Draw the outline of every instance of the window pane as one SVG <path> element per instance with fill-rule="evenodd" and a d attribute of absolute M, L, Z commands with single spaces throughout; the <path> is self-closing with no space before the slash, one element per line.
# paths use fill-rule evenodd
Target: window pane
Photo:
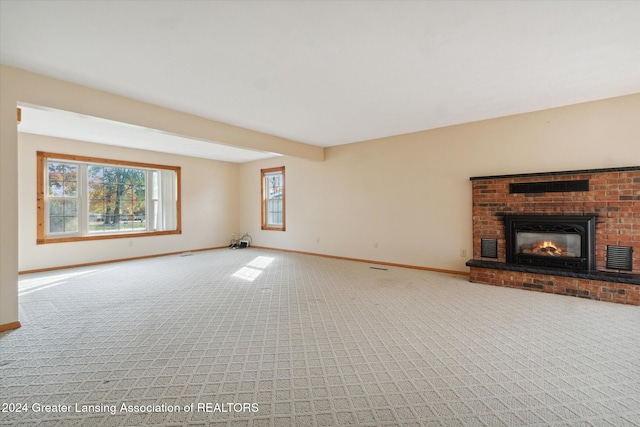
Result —
<path fill-rule="evenodd" d="M 60 216 L 51 216 L 50 219 L 50 232 L 53 233 L 59 233 L 64 232 L 64 217 Z"/>
<path fill-rule="evenodd" d="M 265 176 L 267 187 L 267 198 L 269 199 L 278 198 L 282 198 L 282 174 L 278 173 L 276 174 L 268 174 Z"/>
<path fill-rule="evenodd" d="M 74 199 L 62 199 L 60 200 L 50 200 L 49 205 L 49 232 L 54 233 L 73 233 L 77 232 L 79 228 L 78 213 L 78 201 Z"/>
<path fill-rule="evenodd" d="M 131 216 L 127 215 L 122 215 L 121 214 L 119 223 L 118 225 L 120 229 L 130 229 L 131 227 Z"/>
<path fill-rule="evenodd" d="M 100 166 L 90 165 L 89 164 L 88 169 L 89 182 L 93 182 L 91 181 L 94 180 L 97 182 L 102 182 L 104 175 L 104 168 Z"/>
<path fill-rule="evenodd" d="M 74 164 L 61 163 L 57 162 L 48 162 L 47 166 L 48 170 L 48 178 L 49 184 L 48 195 L 56 197 L 77 197 L 78 165 Z"/>
<path fill-rule="evenodd" d="M 78 218 L 74 216 L 75 217 L 65 217 L 65 232 L 77 232 L 78 230 Z"/>
<path fill-rule="evenodd" d="M 132 206 L 132 202 L 128 200 L 125 200 L 121 202 L 120 207 L 121 211 L 120 211 L 122 215 L 131 215 L 133 212 Z"/>
<path fill-rule="evenodd" d="M 88 186 L 90 213 L 94 215 L 93 222 L 90 217 L 89 232 L 120 231 L 130 231 L 134 226 L 136 214 L 139 210 L 143 219 L 145 215 L 145 203 L 146 171 L 141 169 L 89 166 L 88 171 Z M 141 220 L 139 220 L 137 228 L 146 228 Z"/>
<path fill-rule="evenodd" d="M 123 199 L 128 197 L 127 192 L 127 188 L 128 188 L 125 184 L 119 183 L 116 189 L 118 198 Z"/>
<path fill-rule="evenodd" d="M 96 216 L 96 218 L 103 215 L 105 212 L 105 201 L 102 199 L 90 199 L 89 204 L 89 213 Z"/>
<path fill-rule="evenodd" d="M 105 196 L 103 196 L 107 199 L 114 197 L 117 195 L 118 186 L 116 185 L 111 185 L 107 184 L 104 186 L 105 190 Z M 105 184 L 111 181 L 105 180 Z"/>
<path fill-rule="evenodd" d="M 159 201 L 157 200 L 153 200 L 153 222 L 152 226 L 154 230 L 157 229 L 158 229 L 158 219 Z"/>
<path fill-rule="evenodd" d="M 54 180 L 50 180 L 49 183 L 49 196 L 59 197 L 63 196 L 64 192 L 63 182 L 62 181 Z"/>
<path fill-rule="evenodd" d="M 268 225 L 282 225 L 282 200 L 274 199 L 268 201 L 267 220 Z"/>
<path fill-rule="evenodd" d="M 144 200 L 145 198 L 146 190 L 145 192 L 145 187 L 141 185 L 135 185 L 133 189 L 133 198 L 136 200 Z"/>
<path fill-rule="evenodd" d="M 64 202 L 61 200 L 51 200 L 49 207 L 49 215 L 52 216 L 63 216 L 64 214 Z"/>
<path fill-rule="evenodd" d="M 49 162 L 48 165 L 48 171 L 49 175 L 48 177 L 50 181 L 54 180 L 58 181 L 62 181 L 64 176 L 64 165 L 60 163 Z"/>
<path fill-rule="evenodd" d="M 75 182 L 77 182 L 77 173 L 78 169 L 77 165 L 68 164 L 64 164 L 64 181 Z"/>
<path fill-rule="evenodd" d="M 102 183 L 102 181 L 98 182 L 94 180 L 90 180 L 88 184 L 88 191 L 92 198 L 96 199 L 100 199 L 104 198 L 105 192 L 105 187 Z"/>
<path fill-rule="evenodd" d="M 124 191 L 123 194 L 123 198 L 124 198 L 129 201 L 133 199 L 134 199 L 135 195 L 133 185 L 125 185 Z"/>
<path fill-rule="evenodd" d="M 64 191 L 63 195 L 66 197 L 76 197 L 77 195 L 77 182 L 73 181 L 72 182 L 66 181 L 64 183 Z"/>
<path fill-rule="evenodd" d="M 158 175 L 159 175 L 157 171 L 152 172 L 152 193 L 151 198 L 155 200 L 159 199 L 158 198 Z"/>
<path fill-rule="evenodd" d="M 89 216 L 88 220 L 89 232 L 103 232 L 104 230 L 106 208 L 105 203 L 103 199 L 90 199 L 89 204 Z"/>
<path fill-rule="evenodd" d="M 77 204 L 76 200 L 68 200 L 64 201 L 64 215 L 68 217 L 69 216 L 77 216 Z"/>

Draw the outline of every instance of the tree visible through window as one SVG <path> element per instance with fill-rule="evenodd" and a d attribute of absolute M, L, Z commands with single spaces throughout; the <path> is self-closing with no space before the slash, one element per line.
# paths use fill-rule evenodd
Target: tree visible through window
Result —
<path fill-rule="evenodd" d="M 74 164 L 55 162 L 48 162 L 48 186 L 49 208 L 49 219 L 50 223 L 49 228 L 52 233 L 77 233 L 79 224 L 78 217 L 78 166 Z"/>
<path fill-rule="evenodd" d="M 147 172 L 142 169 L 111 167 L 88 165 L 89 222 L 89 232 L 103 232 L 129 230 L 146 230 L 146 192 Z"/>
<path fill-rule="evenodd" d="M 180 167 L 174 167 L 38 152 L 38 243 L 48 243 L 89 239 L 124 237 L 139 235 L 180 233 L 179 185 Z"/>
<path fill-rule="evenodd" d="M 262 229 L 269 230 L 276 230 L 285 231 L 285 174 L 284 167 L 277 168 L 265 169 L 261 170 L 262 192 Z"/>

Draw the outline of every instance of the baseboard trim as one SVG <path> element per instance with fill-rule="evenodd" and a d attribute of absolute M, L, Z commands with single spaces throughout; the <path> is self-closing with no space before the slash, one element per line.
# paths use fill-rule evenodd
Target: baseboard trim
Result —
<path fill-rule="evenodd" d="M 21 323 L 19 321 L 15 321 L 15 322 L 8 323 L 6 324 L 0 325 L 0 332 L 4 332 L 10 330 L 16 329 L 21 327 Z"/>
<path fill-rule="evenodd" d="M 253 245 L 251 247 L 255 248 L 300 254 L 316 256 L 335 259 L 367 263 L 379 265 L 413 269 L 436 272 L 449 274 L 470 276 L 470 272 L 435 268 L 420 266 L 387 262 L 363 259 L 338 256 L 326 254 L 301 251 L 276 248 Z"/>
<path fill-rule="evenodd" d="M 166 256 L 174 255 L 192 252 L 198 252 L 226 248 L 229 246 L 220 246 L 218 247 L 214 247 L 173 252 L 151 255 L 142 256 L 125 258 L 85 263 L 61 266 L 30 270 L 19 271 L 19 275 L 59 270 L 71 268 L 75 268 L 98 265 L 129 261 L 152 258 Z"/>
<path fill-rule="evenodd" d="M 261 246 L 253 245 L 250 247 L 261 249 L 323 257 L 328 258 L 381 265 L 429 271 L 457 275 L 463 275 L 468 276 L 471 274 L 466 271 L 460 271 L 428 267 L 380 261 L 338 256 L 326 254 Z M 151 258 L 174 255 L 191 252 L 196 252 L 228 248 L 227 246 L 214 247 L 190 250 L 127 258 L 125 258 L 87 263 L 69 265 L 22 271 L 19 271 L 19 275 L 35 273 L 90 266 L 129 261 Z"/>

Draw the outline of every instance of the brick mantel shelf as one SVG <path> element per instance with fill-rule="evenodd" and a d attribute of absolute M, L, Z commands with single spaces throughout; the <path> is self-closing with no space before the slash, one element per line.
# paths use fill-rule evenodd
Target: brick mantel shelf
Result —
<path fill-rule="evenodd" d="M 629 167 L 478 177 L 471 177 L 473 189 L 473 259 L 467 263 L 471 270 L 469 279 L 473 282 L 567 295 L 633 305 L 640 305 L 640 166 Z M 574 271 L 518 265 L 506 262 L 505 232 L 504 215 L 596 215 L 595 250 L 595 271 Z M 632 247 L 632 269 L 624 272 L 607 268 L 607 246 Z M 489 259 L 482 250 L 483 239 L 497 243 Z"/>

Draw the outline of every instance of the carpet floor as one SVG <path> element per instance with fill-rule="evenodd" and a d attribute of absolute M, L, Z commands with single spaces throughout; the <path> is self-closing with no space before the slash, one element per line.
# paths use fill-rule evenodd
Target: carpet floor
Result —
<path fill-rule="evenodd" d="M 251 248 L 238 250 L 217 250 L 20 276 L 21 329 L 0 333 L 0 426 L 27 426 L 340 426 L 640 426 L 640 308 L 569 297 L 469 283 L 466 277 Z"/>

